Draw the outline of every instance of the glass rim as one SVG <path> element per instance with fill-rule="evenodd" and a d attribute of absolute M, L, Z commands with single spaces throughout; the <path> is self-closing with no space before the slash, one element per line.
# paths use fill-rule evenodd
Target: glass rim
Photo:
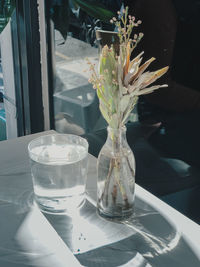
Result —
<path fill-rule="evenodd" d="M 31 148 L 31 145 L 35 142 L 36 142 L 41 139 L 44 138 L 55 136 L 72 137 L 76 137 L 77 139 L 77 137 L 84 142 L 86 146 L 84 146 L 86 150 L 86 154 L 88 154 L 89 143 L 88 142 L 86 138 L 76 135 L 72 134 L 62 134 L 58 133 L 56 134 L 57 133 L 53 134 L 42 135 L 32 140 L 28 143 L 28 152 L 31 159 L 31 155 L 38 157 L 45 158 L 41 156 L 40 156 L 37 154 L 32 152 L 30 146 Z M 60 161 L 65 159 L 65 157 L 53 157 L 54 160 L 60 160 Z"/>

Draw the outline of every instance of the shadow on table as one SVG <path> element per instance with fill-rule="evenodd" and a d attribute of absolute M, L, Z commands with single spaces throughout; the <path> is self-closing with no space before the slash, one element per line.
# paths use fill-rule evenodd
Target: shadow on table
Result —
<path fill-rule="evenodd" d="M 51 266 L 64 267 L 69 263 L 69 266 L 79 266 L 74 259 L 74 257 L 48 222 L 36 206 L 30 205 L 32 197 L 31 191 L 26 191 L 20 199 L 16 200 L 17 203 L 11 202 L 0 200 L 0 266 L 5 267 L 20 267 L 24 266 L 47 267 Z M 76 263 L 75 265 L 71 263 Z"/>
<path fill-rule="evenodd" d="M 56 251 L 52 249 L 52 246 L 47 242 L 52 234 L 51 231 L 46 223 L 46 221 L 38 209 L 30 208 L 29 206 L 29 210 L 25 210 L 23 205 L 1 201 L 0 202 L 0 210 L 1 214 L 0 221 L 0 266 L 5 267 L 39 266 L 43 266 L 45 267 L 49 266 L 49 262 L 56 263 L 57 261 L 58 266 L 64 266 L 59 263 L 58 255 L 56 255 Z M 27 202 L 26 197 L 23 201 Z"/>
<path fill-rule="evenodd" d="M 186 241 L 173 225 L 169 223 L 166 219 L 150 206 L 145 203 L 141 200 L 137 198 L 135 212 L 134 216 L 122 224 L 104 220 L 97 215 L 95 206 L 88 199 L 80 211 L 70 216 L 65 215 L 57 216 L 49 214 L 45 215 L 50 222 L 64 241 L 70 248 L 82 264 L 89 267 L 102 266 L 106 267 L 123 266 L 175 266 L 199 266 L 199 260 Z"/>

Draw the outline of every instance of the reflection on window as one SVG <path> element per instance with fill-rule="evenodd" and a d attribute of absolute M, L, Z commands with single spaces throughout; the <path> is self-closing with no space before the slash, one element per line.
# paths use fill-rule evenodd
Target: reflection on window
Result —
<path fill-rule="evenodd" d="M 90 1 L 52 1 L 51 13 L 51 17 L 54 24 L 55 42 L 55 59 L 56 79 L 54 93 L 55 128 L 59 132 L 70 133 L 82 135 L 94 132 L 101 129 L 105 128 L 106 124 L 100 113 L 96 93 L 91 84 L 88 83 L 89 73 L 86 58 L 98 65 L 98 56 L 99 52 L 98 45 L 96 41 L 96 30 L 100 29 L 109 30 L 113 30 L 109 22 L 110 17 L 106 17 L 104 13 L 100 14 L 100 18 L 97 17 L 97 8 L 100 4 L 112 16 L 116 10 L 120 9 L 120 1 L 93 1 L 92 6 Z M 93 13 L 95 17 L 91 16 Z"/>
<path fill-rule="evenodd" d="M 17 122 L 16 115 L 15 96 L 14 71 L 13 70 L 12 33 L 11 17 L 15 8 L 15 0 L 5 0 L 0 2 L 0 141 L 10 138 L 13 138 L 17 137 Z"/>

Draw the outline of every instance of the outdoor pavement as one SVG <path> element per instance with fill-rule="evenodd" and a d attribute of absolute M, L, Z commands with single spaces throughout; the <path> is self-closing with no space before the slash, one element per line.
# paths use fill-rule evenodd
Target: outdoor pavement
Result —
<path fill-rule="evenodd" d="M 66 90 L 73 89 L 80 86 L 80 85 L 84 85 L 89 84 L 88 81 L 90 74 L 88 71 L 88 65 L 86 61 L 87 57 L 91 61 L 98 65 L 98 48 L 93 47 L 89 44 L 74 38 L 68 35 L 66 42 L 64 44 L 60 44 L 61 42 L 59 38 L 60 35 L 59 32 L 55 31 L 55 60 L 57 79 L 60 80 L 60 83 L 57 83 L 55 87 L 55 92 Z"/>

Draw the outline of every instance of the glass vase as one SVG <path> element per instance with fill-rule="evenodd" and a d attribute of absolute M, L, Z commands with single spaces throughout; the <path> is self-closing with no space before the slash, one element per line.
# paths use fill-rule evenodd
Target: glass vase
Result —
<path fill-rule="evenodd" d="M 124 126 L 119 129 L 107 128 L 108 133 L 106 142 L 99 153 L 97 165 L 98 178 L 97 187 L 97 210 L 100 216 L 112 219 L 120 220 L 129 217 L 133 214 L 134 199 L 135 183 L 135 159 L 132 151 L 127 142 L 126 135 L 126 127 Z"/>

